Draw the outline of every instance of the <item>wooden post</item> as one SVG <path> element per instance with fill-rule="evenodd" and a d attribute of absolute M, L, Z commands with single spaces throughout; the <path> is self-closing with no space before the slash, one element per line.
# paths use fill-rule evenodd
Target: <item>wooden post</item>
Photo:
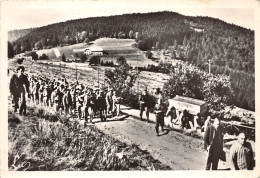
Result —
<path fill-rule="evenodd" d="M 98 89 L 99 87 L 99 62 L 98 64 Z"/>
<path fill-rule="evenodd" d="M 77 77 L 77 67 L 76 62 L 75 60 L 75 64 L 76 76 L 76 82 L 78 80 Z"/>
<path fill-rule="evenodd" d="M 211 59 L 208 60 L 209 64 L 209 74 L 211 74 Z"/>
<path fill-rule="evenodd" d="M 139 93 L 139 77 L 138 75 L 137 82 L 137 93 Z M 138 65 L 139 64 L 137 60 L 137 72 L 139 72 Z"/>

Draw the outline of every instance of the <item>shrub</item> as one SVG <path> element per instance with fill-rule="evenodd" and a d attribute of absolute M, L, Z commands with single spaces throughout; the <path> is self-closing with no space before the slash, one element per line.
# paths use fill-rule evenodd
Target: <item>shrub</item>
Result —
<path fill-rule="evenodd" d="M 19 64 L 22 64 L 24 60 L 24 58 L 19 58 L 15 61 Z"/>
<path fill-rule="evenodd" d="M 164 84 L 163 88 L 163 92 L 164 98 L 171 98 L 176 95 L 180 95 L 194 98 L 207 101 L 209 105 L 210 110 L 219 110 L 223 109 L 227 105 L 232 104 L 233 95 L 233 91 L 232 91 L 229 77 L 225 76 L 214 76 L 201 71 L 195 67 L 187 67 L 184 72 L 180 71 L 178 74 L 172 71 L 170 79 Z"/>
<path fill-rule="evenodd" d="M 117 93 L 121 94 L 122 97 L 125 96 L 130 93 L 130 89 L 134 86 L 135 81 L 138 75 L 138 73 L 136 70 L 132 70 L 130 66 L 126 63 L 122 64 L 122 65 L 115 67 L 114 71 L 109 69 L 105 70 L 105 80 L 108 85 L 114 89 Z"/>
<path fill-rule="evenodd" d="M 147 51 L 146 53 L 146 57 L 149 59 L 151 59 L 153 54 L 152 53 L 151 51 Z"/>
<path fill-rule="evenodd" d="M 100 57 L 98 56 L 92 56 L 89 61 L 89 65 L 93 65 L 91 64 L 96 65 L 100 64 Z"/>
<path fill-rule="evenodd" d="M 39 60 L 48 60 L 50 58 L 45 54 L 43 52 L 42 56 L 39 57 Z"/>

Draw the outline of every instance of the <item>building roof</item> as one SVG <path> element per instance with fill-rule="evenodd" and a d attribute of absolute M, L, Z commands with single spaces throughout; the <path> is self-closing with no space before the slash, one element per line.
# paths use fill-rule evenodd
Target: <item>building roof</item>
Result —
<path fill-rule="evenodd" d="M 91 46 L 91 47 L 84 49 L 86 50 L 84 51 L 89 50 L 93 52 L 103 52 L 103 48 L 102 48 L 98 46 Z"/>

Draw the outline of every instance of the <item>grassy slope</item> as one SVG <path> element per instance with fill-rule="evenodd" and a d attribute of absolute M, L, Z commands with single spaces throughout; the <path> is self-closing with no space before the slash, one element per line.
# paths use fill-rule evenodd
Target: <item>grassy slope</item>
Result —
<path fill-rule="evenodd" d="M 94 126 L 89 125 L 85 127 L 77 122 L 73 121 L 69 121 L 69 118 L 48 112 L 43 108 L 34 106 L 29 108 L 28 116 L 24 117 L 18 116 L 9 111 L 8 118 L 9 128 L 8 126 L 9 133 L 8 137 L 9 143 L 8 162 L 10 170 L 29 170 L 33 171 L 46 170 L 50 171 L 65 170 L 148 170 L 169 170 L 169 167 L 152 158 L 148 153 L 142 151 L 135 145 L 127 145 L 106 135 Z M 24 167 L 21 166 L 26 163 Z"/>

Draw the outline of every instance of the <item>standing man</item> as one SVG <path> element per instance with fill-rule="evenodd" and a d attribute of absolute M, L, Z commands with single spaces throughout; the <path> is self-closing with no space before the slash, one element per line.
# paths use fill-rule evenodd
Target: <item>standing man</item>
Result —
<path fill-rule="evenodd" d="M 154 113 L 156 117 L 156 124 L 155 128 L 157 135 L 158 137 L 159 135 L 159 126 L 161 126 L 161 130 L 163 133 L 164 129 L 164 114 L 163 110 L 162 105 L 161 103 L 157 103 L 155 106 L 154 111 Z"/>
<path fill-rule="evenodd" d="M 105 98 L 106 100 L 107 111 L 107 115 L 110 113 L 112 113 L 113 102 L 112 95 L 113 97 L 113 92 L 112 88 L 109 88 Z"/>
<path fill-rule="evenodd" d="M 26 115 L 26 98 L 25 96 L 26 92 L 29 98 L 29 84 L 30 86 L 28 79 L 26 75 L 24 75 L 25 68 L 23 66 L 19 66 L 17 69 L 17 74 L 15 74 L 11 77 L 9 89 L 10 89 L 10 92 L 13 96 L 14 112 L 16 112 L 19 107 L 19 114 L 22 115 Z"/>
<path fill-rule="evenodd" d="M 64 112 L 65 115 L 71 114 L 72 99 L 70 92 L 70 89 L 69 88 L 65 88 L 64 92 L 65 90 L 65 92 L 63 96 L 63 100 Z"/>
<path fill-rule="evenodd" d="M 106 104 L 104 91 L 101 89 L 96 97 L 96 104 L 95 104 L 97 109 L 99 112 L 101 121 L 106 121 Z"/>
<path fill-rule="evenodd" d="M 142 94 L 141 94 L 139 98 L 140 110 L 140 119 L 142 120 L 143 111 L 145 110 L 146 115 L 147 119 L 147 122 L 149 122 L 149 107 L 148 109 L 149 103 L 149 96 L 147 90 L 148 89 L 145 89 Z"/>
<path fill-rule="evenodd" d="M 202 131 L 206 131 L 207 127 L 211 125 L 211 116 L 207 116 L 207 118 L 205 122 L 204 121 L 204 126 L 202 127 Z"/>
<path fill-rule="evenodd" d="M 223 153 L 223 143 L 222 126 L 221 128 L 219 119 L 216 118 L 214 121 L 214 124 L 207 127 L 204 137 L 204 147 L 208 152 L 208 157 L 206 165 L 206 170 L 210 170 L 212 164 L 212 170 L 217 170 L 218 166 L 218 163 L 222 153 Z"/>
<path fill-rule="evenodd" d="M 83 112 L 82 115 L 83 115 L 85 119 L 85 124 L 88 120 L 88 113 L 89 101 L 88 103 L 89 93 L 90 89 L 85 88 L 83 91 L 84 92 L 83 97 L 83 101 L 82 105 L 83 103 L 82 109 L 83 107 L 82 112 Z"/>
<path fill-rule="evenodd" d="M 89 105 L 88 109 L 88 113 L 90 117 L 90 121 L 93 125 L 93 120 L 94 116 L 95 112 L 94 114 L 94 110 L 96 99 L 95 94 L 92 89 L 89 89 L 88 102 L 88 107 Z"/>
<path fill-rule="evenodd" d="M 246 142 L 245 134 L 244 133 L 240 133 L 238 137 L 238 140 L 231 146 L 230 153 L 229 157 L 231 170 L 253 170 L 254 164 L 253 151 L 250 143 L 248 142 Z"/>
<path fill-rule="evenodd" d="M 113 115 L 119 116 L 120 114 L 120 105 L 119 100 L 120 102 L 120 97 L 117 97 L 117 94 L 115 90 L 114 89 L 112 98 L 113 104 L 112 115 L 115 116 Z"/>

